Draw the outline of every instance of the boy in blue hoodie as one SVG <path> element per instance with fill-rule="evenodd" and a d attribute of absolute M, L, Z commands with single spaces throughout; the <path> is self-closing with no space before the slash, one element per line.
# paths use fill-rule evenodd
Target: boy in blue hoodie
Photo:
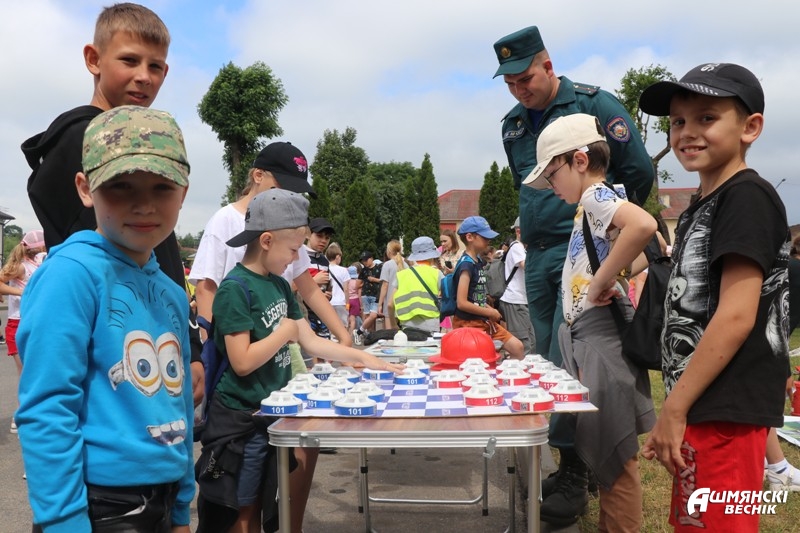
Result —
<path fill-rule="evenodd" d="M 19 386 L 20 407 L 16 415 L 36 532 L 189 532 L 189 507 L 194 495 L 192 443 L 193 403 L 189 369 L 188 302 L 184 291 L 160 270 L 152 249 L 172 233 L 188 187 L 189 168 L 181 131 L 170 114 L 137 106 L 118 106 L 92 119 L 84 135 L 82 165 L 74 181 L 84 207 L 94 207 L 98 230 L 77 232 L 50 251 L 50 256 L 28 283 L 17 340 L 24 365 Z"/>

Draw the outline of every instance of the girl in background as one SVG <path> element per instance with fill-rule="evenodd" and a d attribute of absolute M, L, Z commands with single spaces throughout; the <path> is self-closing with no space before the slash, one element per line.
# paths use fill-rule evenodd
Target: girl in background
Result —
<path fill-rule="evenodd" d="M 0 272 L 0 292 L 8 295 L 8 315 L 6 323 L 5 336 L 8 350 L 7 355 L 14 358 L 19 377 L 22 369 L 21 361 L 16 343 L 16 333 L 20 318 L 20 306 L 22 294 L 29 279 L 44 259 L 45 246 L 43 230 L 32 230 L 24 235 L 20 243 L 12 249 L 10 256 Z M 16 434 L 17 430 L 15 421 L 12 417 L 11 432 Z"/>

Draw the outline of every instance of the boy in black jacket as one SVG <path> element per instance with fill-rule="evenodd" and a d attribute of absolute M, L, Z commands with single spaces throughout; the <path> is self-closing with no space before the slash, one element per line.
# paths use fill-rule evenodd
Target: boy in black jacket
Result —
<path fill-rule="evenodd" d="M 90 104 L 77 107 L 58 116 L 46 130 L 26 140 L 21 148 L 32 171 L 27 187 L 33 209 L 43 229 L 47 249 L 60 244 L 77 231 L 96 228 L 94 209 L 83 207 L 75 186 L 75 174 L 81 171 L 82 146 L 84 131 L 91 120 L 102 112 L 121 105 L 151 106 L 159 91 L 169 70 L 166 61 L 171 37 L 162 20 L 148 8 L 134 3 L 120 3 L 104 9 L 97 19 L 93 42 L 83 48 L 85 64 L 94 79 L 94 91 Z M 176 237 L 173 233 L 154 249 L 160 268 L 181 287 L 185 287 L 185 277 Z M 202 397 L 202 365 L 199 360 L 199 334 L 192 328 L 193 359 L 192 370 L 196 404 Z"/>

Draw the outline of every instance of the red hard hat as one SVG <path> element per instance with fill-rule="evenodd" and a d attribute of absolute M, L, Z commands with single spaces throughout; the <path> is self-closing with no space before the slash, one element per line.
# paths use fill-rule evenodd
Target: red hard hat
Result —
<path fill-rule="evenodd" d="M 469 358 L 478 358 L 490 363 L 494 362 L 499 358 L 492 339 L 487 333 L 477 328 L 464 327 L 452 330 L 442 337 L 440 356 L 429 358 L 433 362 L 457 366 Z"/>

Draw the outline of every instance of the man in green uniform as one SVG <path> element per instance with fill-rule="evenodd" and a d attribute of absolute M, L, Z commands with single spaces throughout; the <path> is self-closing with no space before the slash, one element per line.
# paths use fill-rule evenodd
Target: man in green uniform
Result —
<path fill-rule="evenodd" d="M 494 77 L 501 75 L 518 104 L 503 118 L 502 139 L 519 197 L 521 241 L 527 246 L 525 273 L 527 297 L 538 350 L 551 361 L 560 366 L 562 358 L 557 339 L 557 330 L 563 320 L 560 292 L 562 268 L 577 206 L 564 203 L 550 189 L 539 190 L 520 185 L 536 165 L 536 144 L 540 132 L 556 118 L 576 113 L 596 115 L 603 126 L 611 151 L 608 182 L 625 184 L 629 199 L 640 204 L 646 200 L 655 177 L 654 168 L 638 131 L 626 110 L 613 95 L 597 86 L 575 83 L 563 76 L 557 77 L 537 26 L 530 26 L 502 38 L 493 45 L 499 65 Z M 551 418 L 550 443 L 561 451 L 562 459 L 558 474 L 543 483 L 542 519 L 558 525 L 573 523 L 586 507 L 586 467 L 573 451 L 574 427 L 567 416 L 555 416 Z"/>

